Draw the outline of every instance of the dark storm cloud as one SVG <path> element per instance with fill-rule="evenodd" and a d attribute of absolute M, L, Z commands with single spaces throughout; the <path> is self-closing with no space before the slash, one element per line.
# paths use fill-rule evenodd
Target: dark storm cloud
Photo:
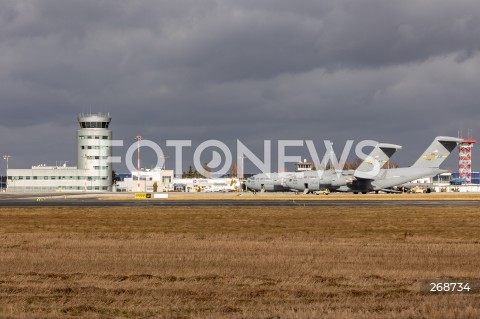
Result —
<path fill-rule="evenodd" d="M 374 139 L 408 145 L 397 157 L 407 164 L 437 135 L 456 135 L 458 128 L 475 127 L 480 119 L 478 112 L 480 67 L 480 4 L 476 1 L 386 1 L 382 0 L 320 1 L 253 0 L 231 1 L 137 1 L 59 0 L 29 1 L 0 1 L 0 94 L 1 126 L 0 149 L 23 156 L 15 160 L 24 166 L 36 163 L 37 146 L 43 140 L 51 140 L 52 131 L 63 137 L 51 142 L 52 152 L 42 161 L 72 158 L 76 114 L 83 112 L 109 111 L 113 117 L 114 136 L 130 140 L 138 133 L 154 140 L 189 138 L 200 140 L 213 138 L 230 142 L 238 139 L 257 147 L 264 138 L 285 138 L 334 139 L 341 143 L 348 139 Z"/>

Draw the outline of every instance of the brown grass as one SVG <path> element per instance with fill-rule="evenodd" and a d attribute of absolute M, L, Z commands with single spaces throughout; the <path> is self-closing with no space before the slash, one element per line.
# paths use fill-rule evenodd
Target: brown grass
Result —
<path fill-rule="evenodd" d="M 480 278 L 480 211 L 473 207 L 438 208 L 324 207 L 220 208 L 34 208 L 0 209 L 0 317 L 15 318 L 108 318 L 112 317 L 145 318 L 309 318 L 316 317 L 339 318 L 480 318 L 480 295 L 424 295 L 419 292 L 419 280 L 429 278 Z"/>
<path fill-rule="evenodd" d="M 309 194 L 305 195 L 302 193 L 296 194 L 292 192 L 280 192 L 276 193 L 268 192 L 264 193 L 258 192 L 254 195 L 252 192 L 238 193 L 234 192 L 224 193 L 193 193 L 169 193 L 169 199 L 148 199 L 149 201 L 156 200 L 162 201 L 175 200 L 293 200 L 333 201 L 337 200 L 386 201 L 397 200 L 401 201 L 416 200 L 435 200 L 439 201 L 446 200 L 452 201 L 457 200 L 480 200 L 480 193 L 445 193 L 411 194 L 407 193 L 403 194 L 363 194 L 341 193 L 331 193 L 328 195 L 319 195 Z M 133 193 L 126 194 L 122 193 L 113 196 L 109 194 L 98 198 L 104 200 L 134 200 L 143 201 L 147 199 L 135 199 Z"/>

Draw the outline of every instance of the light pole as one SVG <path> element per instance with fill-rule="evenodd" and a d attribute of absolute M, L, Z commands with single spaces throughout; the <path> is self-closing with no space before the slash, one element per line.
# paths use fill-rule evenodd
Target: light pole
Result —
<path fill-rule="evenodd" d="M 137 140 L 137 191 L 140 191 L 140 141 L 142 140 L 142 136 L 138 135 L 135 139 Z"/>
<path fill-rule="evenodd" d="M 166 163 L 166 159 L 170 157 L 166 155 L 161 155 L 158 157 L 163 158 L 163 162 L 162 169 L 165 170 Z"/>
<path fill-rule="evenodd" d="M 9 158 L 10 158 L 13 156 L 9 154 L 4 154 L 2 158 L 6 160 L 6 183 L 5 181 L 6 188 L 6 192 L 7 192 L 9 187 L 8 182 L 8 176 L 9 162 Z"/>

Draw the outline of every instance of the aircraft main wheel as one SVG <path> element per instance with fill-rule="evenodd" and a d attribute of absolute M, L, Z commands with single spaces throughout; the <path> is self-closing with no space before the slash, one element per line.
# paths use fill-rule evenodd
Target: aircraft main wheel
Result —
<path fill-rule="evenodd" d="M 353 192 L 353 194 L 358 194 L 358 192 Z"/>
<path fill-rule="evenodd" d="M 367 194 L 367 192 L 362 192 L 362 194 Z"/>

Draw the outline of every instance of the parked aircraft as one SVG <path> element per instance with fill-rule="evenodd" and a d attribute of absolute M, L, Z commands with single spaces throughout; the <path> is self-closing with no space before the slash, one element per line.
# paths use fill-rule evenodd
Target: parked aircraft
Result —
<path fill-rule="evenodd" d="M 346 170 L 338 171 L 334 170 L 314 171 L 295 173 L 283 177 L 281 186 L 285 189 L 308 192 L 315 192 L 324 189 L 341 192 L 366 193 L 372 191 L 377 191 L 394 192 L 391 187 L 398 186 L 416 179 L 438 175 L 448 171 L 439 168 L 440 165 L 456 147 L 463 140 L 458 138 L 440 136 L 435 138 L 433 142 L 414 164 L 410 167 L 389 169 L 374 169 L 374 165 L 391 157 L 400 146 L 388 144 L 379 144 L 361 165 L 357 170 Z M 266 181 L 262 180 L 257 181 L 257 175 L 247 182 L 247 187 L 258 190 L 268 190 L 265 186 Z"/>
<path fill-rule="evenodd" d="M 317 191 L 321 190 L 319 180 L 324 184 L 326 183 L 338 186 L 343 176 L 351 176 L 355 172 L 352 170 L 337 171 L 333 170 L 322 170 L 302 172 L 267 173 L 255 175 L 247 180 L 246 184 L 249 189 L 260 191 L 294 191 L 301 190 L 307 193 L 310 191 Z M 368 172 L 376 168 L 377 173 L 381 167 L 401 146 L 391 144 L 379 143 L 372 151 L 358 169 L 359 173 L 368 174 Z M 334 177 L 334 174 L 340 175 Z"/>

